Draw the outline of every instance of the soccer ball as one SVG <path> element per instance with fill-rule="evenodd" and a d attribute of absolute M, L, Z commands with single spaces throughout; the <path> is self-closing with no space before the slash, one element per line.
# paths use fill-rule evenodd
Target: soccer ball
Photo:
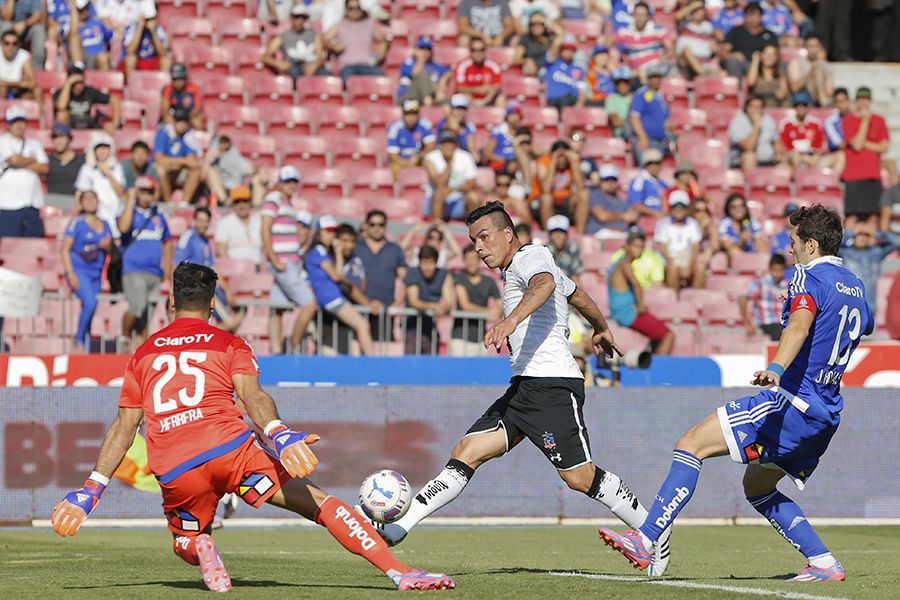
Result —
<path fill-rule="evenodd" d="M 384 524 L 394 522 L 403 516 L 408 509 L 411 499 L 410 485 L 403 475 L 393 470 L 382 470 L 372 474 L 365 479 L 359 490 L 359 505 L 366 516 L 376 522 Z"/>

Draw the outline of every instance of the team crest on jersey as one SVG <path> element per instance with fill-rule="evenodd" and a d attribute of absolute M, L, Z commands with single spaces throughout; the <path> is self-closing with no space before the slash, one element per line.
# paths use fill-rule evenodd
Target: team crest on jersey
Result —
<path fill-rule="evenodd" d="M 761 444 L 757 443 L 753 443 L 743 448 L 746 456 L 747 456 L 748 462 L 753 461 L 759 460 L 764 453 L 765 449 Z"/>
<path fill-rule="evenodd" d="M 239 495 L 247 502 L 251 504 L 255 503 L 263 495 L 273 487 L 274 483 L 265 473 L 253 473 L 244 479 L 241 483 L 238 488 Z"/>
<path fill-rule="evenodd" d="M 547 451 L 554 450 L 557 446 L 554 434 L 549 432 L 544 432 L 542 436 L 543 446 Z"/>

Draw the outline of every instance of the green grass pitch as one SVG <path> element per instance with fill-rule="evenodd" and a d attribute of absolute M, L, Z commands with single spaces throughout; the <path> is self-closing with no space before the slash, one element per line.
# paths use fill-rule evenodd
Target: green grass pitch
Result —
<path fill-rule="evenodd" d="M 822 527 L 822 537 L 847 568 L 848 580 L 842 583 L 799 584 L 782 581 L 804 565 L 802 558 L 769 527 L 682 527 L 672 535 L 673 560 L 663 585 L 645 583 L 621 556 L 600 543 L 595 529 L 587 527 L 532 527 L 420 528 L 396 551 L 403 561 L 415 566 L 448 572 L 456 577 L 457 590 L 439 593 L 454 598 L 559 598 L 603 598 L 611 600 L 785 598 L 804 600 L 836 598 L 885 600 L 900 597 L 900 527 Z M 73 539 L 62 540 L 49 529 L 0 529 L 0 598 L 194 598 L 207 593 L 196 568 L 184 564 L 172 553 L 170 535 L 162 530 L 84 529 Z M 348 554 L 320 528 L 225 529 L 214 535 L 235 584 L 231 595 L 241 598 L 375 599 L 397 597 L 388 580 L 361 558 Z M 576 573 L 580 576 L 560 576 L 553 572 Z"/>

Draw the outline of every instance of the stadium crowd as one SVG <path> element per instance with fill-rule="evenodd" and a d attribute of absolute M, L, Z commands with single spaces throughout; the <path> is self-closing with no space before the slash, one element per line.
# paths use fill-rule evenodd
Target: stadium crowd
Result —
<path fill-rule="evenodd" d="M 486 0 L 380 2 L 368 0 L 155 3 L 151 0 L 9 0 L 0 11 L 0 89 L 7 130 L 0 138 L 0 255 L 9 269 L 41 273 L 48 307 L 70 293 L 79 298 L 80 316 L 59 322 L 52 308 L 6 332 L 15 352 L 63 348 L 52 339 L 72 334 L 79 350 L 97 350 L 97 339 L 114 338 L 121 352 L 165 319 L 164 293 L 174 265 L 184 259 L 216 266 L 222 278 L 214 317 L 224 327 L 253 339 L 261 353 L 313 350 L 303 336 L 315 330 L 315 351 L 478 354 L 485 323 L 497 318 L 498 274 L 483 272 L 459 223 L 467 212 L 489 200 L 503 201 L 523 238 L 548 244 L 562 269 L 601 303 L 629 342 L 651 344 L 656 353 L 739 352 L 778 337 L 777 294 L 790 278 L 790 240 L 782 223 L 798 205 L 822 202 L 845 215 L 845 259 L 866 283 L 868 300 L 891 335 L 900 339 L 900 278 L 881 274 L 881 264 L 896 248 L 900 193 L 884 118 L 872 111 L 872 89 L 847 90 L 835 82 L 829 57 L 848 58 L 846 34 L 821 7 L 814 19 L 796 2 Z M 40 245 L 10 238 L 44 238 Z"/>

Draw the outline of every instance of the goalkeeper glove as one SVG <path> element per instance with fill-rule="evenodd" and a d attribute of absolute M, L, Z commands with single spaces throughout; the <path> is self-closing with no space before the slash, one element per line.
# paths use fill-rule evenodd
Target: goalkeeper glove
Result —
<path fill-rule="evenodd" d="M 56 505 L 51 519 L 51 523 L 56 533 L 63 537 L 74 536 L 82 524 L 91 513 L 99 501 L 102 494 L 109 482 L 108 478 L 94 471 L 80 489 L 68 493 L 61 502 Z"/>
<path fill-rule="evenodd" d="M 320 440 L 318 435 L 290 430 L 282 421 L 273 421 L 266 426 L 265 432 L 273 441 L 280 461 L 289 474 L 293 477 L 300 478 L 305 477 L 312 473 L 319 461 L 308 446 Z"/>

